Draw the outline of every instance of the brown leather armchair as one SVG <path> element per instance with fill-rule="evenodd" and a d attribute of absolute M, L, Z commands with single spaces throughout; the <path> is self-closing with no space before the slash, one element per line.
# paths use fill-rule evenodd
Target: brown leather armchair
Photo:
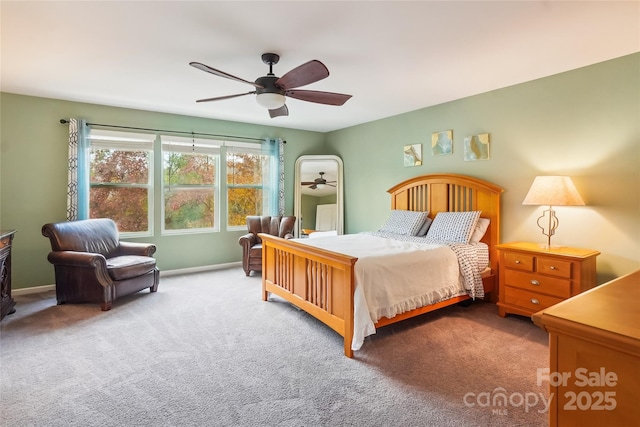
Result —
<path fill-rule="evenodd" d="M 120 242 L 116 223 L 110 219 L 104 218 L 45 224 L 42 228 L 42 234 L 50 239 L 52 251 L 48 254 L 48 260 L 55 266 L 56 296 L 58 304 L 88 302 L 99 302 L 103 311 L 111 309 L 112 303 L 116 298 L 150 288 L 150 292 L 156 292 L 159 284 L 159 271 L 156 265 L 156 260 L 152 257 L 156 250 L 155 244 Z"/>
<path fill-rule="evenodd" d="M 293 237 L 294 224 L 296 220 L 296 216 L 247 216 L 247 223 L 248 233 L 239 238 L 239 243 L 243 249 L 243 255 L 242 264 L 246 275 L 249 276 L 251 271 L 262 271 L 262 242 L 257 233 L 265 233 L 287 239 Z"/>

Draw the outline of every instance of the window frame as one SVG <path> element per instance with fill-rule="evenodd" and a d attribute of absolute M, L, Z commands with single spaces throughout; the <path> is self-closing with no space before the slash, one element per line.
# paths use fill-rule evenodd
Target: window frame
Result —
<path fill-rule="evenodd" d="M 221 211 L 220 207 L 221 177 L 221 147 L 225 142 L 213 139 L 196 138 L 194 137 L 188 138 L 163 134 L 159 135 L 160 141 L 160 172 L 161 176 L 160 181 L 160 211 L 161 235 L 181 235 L 186 234 L 209 233 L 221 231 L 220 224 L 220 215 Z M 214 162 L 215 171 L 214 184 L 190 184 L 170 185 L 174 188 L 186 190 L 200 188 L 202 189 L 211 188 L 213 192 L 214 214 L 214 227 L 183 228 L 179 229 L 166 229 L 166 204 L 165 197 L 167 189 L 167 185 L 165 181 L 165 153 L 169 152 L 173 153 L 198 154 L 210 155 Z"/>
<path fill-rule="evenodd" d="M 88 179 L 89 181 L 87 203 L 90 207 L 87 210 L 89 218 L 92 218 L 90 209 L 91 193 L 91 188 L 147 188 L 147 230 L 134 232 L 130 231 L 119 231 L 119 235 L 126 238 L 147 237 L 153 236 L 154 232 L 154 196 L 155 146 L 156 134 L 125 131 L 117 131 L 98 128 L 91 128 L 88 135 L 89 143 L 87 160 L 89 168 Z M 144 151 L 148 152 L 147 166 L 147 184 L 135 183 L 104 183 L 92 182 L 91 177 L 91 153 L 93 149 L 102 150 L 127 151 Z"/>
<path fill-rule="evenodd" d="M 271 184 L 265 182 L 265 177 L 269 177 L 269 168 L 273 167 L 272 162 L 271 155 L 265 153 L 261 144 L 254 143 L 234 142 L 227 141 L 225 144 L 226 149 L 224 153 L 225 159 L 225 185 L 226 207 L 226 226 L 228 231 L 237 231 L 246 230 L 246 224 L 238 225 L 230 225 L 229 221 L 230 217 L 229 212 L 229 190 L 243 188 L 257 188 L 262 190 L 262 212 L 255 212 L 254 215 L 268 215 L 269 213 L 271 204 L 276 202 L 269 199 L 271 198 L 269 189 Z M 259 156 L 262 163 L 262 176 L 260 184 L 229 184 L 228 179 L 229 172 L 227 169 L 227 156 L 231 151 L 236 151 L 240 153 L 251 154 L 255 154 Z M 270 163 L 265 166 L 265 162 Z"/>

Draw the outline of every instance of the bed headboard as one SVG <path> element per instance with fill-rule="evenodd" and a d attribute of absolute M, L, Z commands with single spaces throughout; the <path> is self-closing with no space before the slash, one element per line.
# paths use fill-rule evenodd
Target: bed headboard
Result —
<path fill-rule="evenodd" d="M 500 196 L 504 190 L 495 184 L 473 177 L 456 174 L 429 174 L 415 177 L 400 183 L 388 190 L 391 195 L 391 209 L 396 209 L 416 211 L 429 211 L 429 217 L 433 218 L 438 212 L 482 211 L 481 217 L 490 219 L 490 225 L 482 241 L 489 246 L 490 260 L 492 271 L 497 272 L 498 262 L 497 251 L 495 247 L 500 241 Z"/>

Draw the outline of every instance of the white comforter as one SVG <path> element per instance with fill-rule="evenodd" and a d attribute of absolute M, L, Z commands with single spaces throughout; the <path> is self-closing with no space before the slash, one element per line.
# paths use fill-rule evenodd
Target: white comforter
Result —
<path fill-rule="evenodd" d="M 374 323 L 382 317 L 391 317 L 409 310 L 441 301 L 457 295 L 466 294 L 464 279 L 460 272 L 458 257 L 449 245 L 445 244 L 411 242 L 364 234 L 354 234 L 307 239 L 296 239 L 298 242 L 353 256 L 358 257 L 355 267 L 354 322 L 354 332 L 351 348 L 356 351 L 362 346 L 365 337 L 375 333 Z"/>

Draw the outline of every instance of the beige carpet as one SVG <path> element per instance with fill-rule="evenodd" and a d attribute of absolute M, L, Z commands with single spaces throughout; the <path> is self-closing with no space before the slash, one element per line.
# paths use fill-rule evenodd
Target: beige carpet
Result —
<path fill-rule="evenodd" d="M 349 360 L 342 353 L 342 338 L 315 319 L 280 300 L 264 302 L 260 299 L 260 277 L 246 277 L 240 268 L 161 279 L 158 293 L 144 292 L 116 301 L 111 311 L 101 312 L 98 305 L 56 305 L 54 292 L 17 297 L 17 311 L 0 322 L 1 426 L 458 426 L 547 426 L 547 414 L 542 399 L 548 399 L 547 384 L 536 384 L 537 369 L 548 367 L 547 334 L 522 317 L 499 318 L 495 305 L 480 302 L 466 308 L 455 306 L 381 329 Z"/>

